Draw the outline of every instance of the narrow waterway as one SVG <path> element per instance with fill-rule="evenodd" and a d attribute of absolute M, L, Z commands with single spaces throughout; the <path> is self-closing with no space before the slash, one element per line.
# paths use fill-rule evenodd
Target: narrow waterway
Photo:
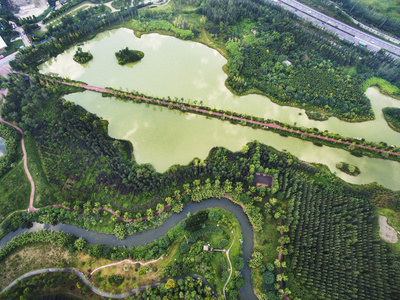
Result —
<path fill-rule="evenodd" d="M 29 229 L 20 229 L 14 232 L 8 234 L 0 240 L 0 248 L 7 244 L 12 238 L 21 234 L 26 231 L 35 232 L 41 229 L 48 229 L 72 234 L 83 238 L 92 244 L 101 244 L 109 246 L 118 246 L 135 247 L 147 244 L 165 235 L 169 230 L 175 226 L 182 220 L 186 218 L 188 213 L 192 214 L 200 210 L 215 207 L 224 209 L 232 213 L 237 219 L 241 227 L 243 239 L 242 257 L 246 263 L 241 273 L 246 279 L 246 286 L 241 289 L 240 292 L 243 299 L 255 300 L 257 299 L 251 286 L 250 269 L 247 262 L 250 259 L 253 247 L 253 230 L 247 217 L 240 206 L 233 203 L 229 200 L 225 198 L 219 200 L 213 198 L 197 203 L 192 203 L 184 207 L 180 214 L 174 214 L 169 218 L 159 227 L 149 230 L 137 235 L 128 236 L 125 240 L 119 240 L 113 235 L 95 232 L 71 225 L 63 224 L 58 224 L 54 226 L 36 223 Z"/>

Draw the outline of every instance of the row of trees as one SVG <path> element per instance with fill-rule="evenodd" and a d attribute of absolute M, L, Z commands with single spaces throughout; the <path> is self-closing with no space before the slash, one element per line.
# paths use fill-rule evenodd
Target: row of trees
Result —
<path fill-rule="evenodd" d="M 348 190 L 343 190 L 342 187 L 333 185 L 329 186 L 321 184 L 317 181 L 301 177 L 296 174 L 285 175 L 284 193 L 285 198 L 289 199 L 289 215 L 286 222 L 290 228 L 290 242 L 287 262 L 289 269 L 289 280 L 287 284 L 294 294 L 304 299 L 324 298 L 329 299 L 352 299 L 356 298 L 369 299 L 393 299 L 399 297 L 398 283 L 400 279 L 399 269 L 400 257 L 394 254 L 384 242 L 376 239 L 377 215 L 373 205 L 363 194 Z"/>

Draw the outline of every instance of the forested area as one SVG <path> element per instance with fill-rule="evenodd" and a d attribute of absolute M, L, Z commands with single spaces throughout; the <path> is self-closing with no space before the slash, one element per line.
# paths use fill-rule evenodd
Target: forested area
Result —
<path fill-rule="evenodd" d="M 289 280 L 287 284 L 293 293 L 304 299 L 395 299 L 399 297 L 400 263 L 400 255 L 392 252 L 388 246 L 377 238 L 377 212 L 371 201 L 363 195 L 334 185 L 322 185 L 314 180 L 295 174 L 285 173 L 282 187 L 285 198 L 289 200 L 287 225 L 290 226 L 290 243 L 287 260 L 289 272 Z"/>
<path fill-rule="evenodd" d="M 385 119 L 389 124 L 392 129 L 396 131 L 400 132 L 400 109 L 398 108 L 392 108 L 388 107 L 383 109 L 383 112 Z"/>

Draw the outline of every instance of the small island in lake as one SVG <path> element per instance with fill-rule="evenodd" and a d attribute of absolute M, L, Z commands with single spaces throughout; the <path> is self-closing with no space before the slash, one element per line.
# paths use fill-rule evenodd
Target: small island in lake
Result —
<path fill-rule="evenodd" d="M 360 174 L 360 170 L 357 166 L 351 165 L 347 163 L 343 162 L 340 162 L 336 164 L 336 168 L 349 175 L 353 176 L 357 176 Z"/>
<path fill-rule="evenodd" d="M 78 63 L 80 64 L 84 64 L 88 62 L 92 59 L 93 59 L 93 55 L 89 52 L 83 52 L 81 47 L 78 47 L 77 51 L 76 52 L 73 57 L 73 60 Z"/>
<path fill-rule="evenodd" d="M 400 132 L 400 108 L 388 107 L 387 107 L 383 109 L 383 111 L 384 117 L 387 122 L 389 126 L 389 127 L 398 132 Z"/>
<path fill-rule="evenodd" d="M 126 48 L 119 51 L 115 53 L 115 55 L 118 61 L 118 64 L 123 65 L 127 63 L 135 62 L 140 60 L 144 57 L 144 53 L 140 51 L 136 50 L 131 50 L 126 47 Z"/>

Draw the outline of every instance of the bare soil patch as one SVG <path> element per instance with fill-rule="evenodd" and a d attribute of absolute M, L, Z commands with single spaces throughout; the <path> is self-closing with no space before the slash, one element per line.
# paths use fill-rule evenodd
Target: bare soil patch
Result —
<path fill-rule="evenodd" d="M 14 251 L 0 266 L 0 284 L 0 291 L 18 277 L 32 270 L 55 267 L 67 267 L 71 265 L 72 261 L 72 257 L 70 253 L 59 246 L 48 244 L 39 244 L 35 245 L 29 245 L 20 250 Z"/>
<path fill-rule="evenodd" d="M 45 0 L 11 0 L 9 1 L 13 8 L 13 10 L 18 18 L 25 18 L 33 15 L 38 16 L 46 10 L 48 6 L 48 2 Z"/>
<path fill-rule="evenodd" d="M 396 243 L 398 242 L 398 238 L 396 230 L 392 227 L 388 225 L 387 221 L 387 217 L 380 215 L 379 218 L 380 231 L 379 233 L 381 238 L 387 242 L 392 243 Z"/>

